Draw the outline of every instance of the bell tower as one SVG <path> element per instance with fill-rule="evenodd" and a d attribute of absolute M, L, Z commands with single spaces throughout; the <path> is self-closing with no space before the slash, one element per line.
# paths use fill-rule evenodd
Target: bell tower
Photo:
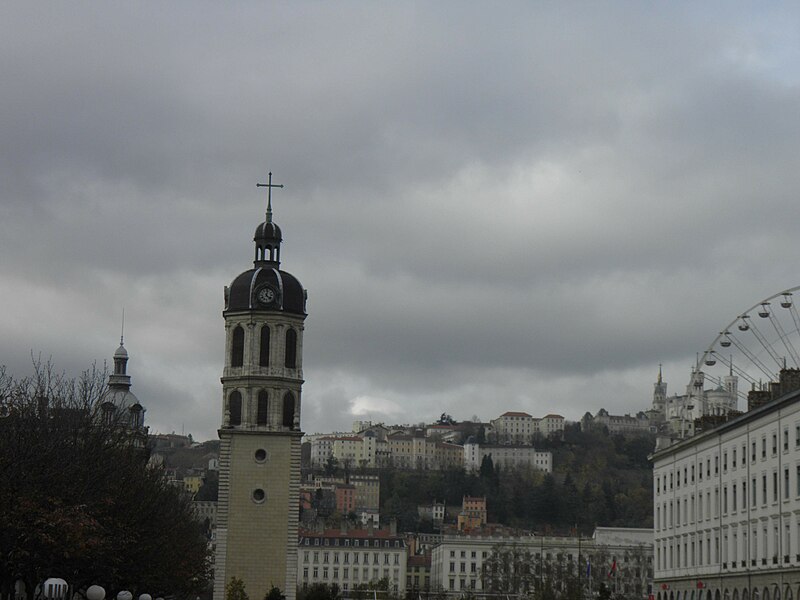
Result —
<path fill-rule="evenodd" d="M 269 184 L 258 184 L 269 189 L 266 220 L 257 226 L 254 237 L 255 255 L 253 268 L 242 273 L 224 290 L 225 358 L 222 379 L 222 402 L 220 435 L 220 463 L 214 589 L 214 600 L 223 600 L 226 585 L 234 577 L 242 579 L 250 598 L 263 598 L 273 586 L 280 588 L 288 600 L 294 600 L 297 580 L 297 544 L 300 472 L 300 410 L 301 406 L 303 329 L 306 316 L 306 292 L 294 276 L 280 269 L 281 229 L 272 221 L 271 190 L 274 186 L 270 172 Z"/>

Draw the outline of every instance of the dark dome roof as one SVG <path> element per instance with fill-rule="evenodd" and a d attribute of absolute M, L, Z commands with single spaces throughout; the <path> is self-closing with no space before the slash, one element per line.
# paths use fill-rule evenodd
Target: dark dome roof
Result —
<path fill-rule="evenodd" d="M 231 284 L 227 300 L 226 311 L 234 311 L 258 309 L 271 310 L 278 310 L 299 315 L 305 317 L 305 292 L 300 282 L 292 275 L 284 271 L 267 266 L 248 270 L 236 277 Z M 256 293 L 265 284 L 277 292 L 277 298 L 273 306 L 263 306 L 256 300 Z"/>
<path fill-rule="evenodd" d="M 279 242 L 282 241 L 282 233 L 280 227 L 270 220 L 271 221 L 266 221 L 259 224 L 255 231 L 254 237 L 254 241 L 266 240 L 270 240 Z"/>

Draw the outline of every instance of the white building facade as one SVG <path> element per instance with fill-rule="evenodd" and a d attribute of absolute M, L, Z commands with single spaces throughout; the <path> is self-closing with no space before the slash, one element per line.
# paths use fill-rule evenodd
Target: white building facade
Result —
<path fill-rule="evenodd" d="M 652 578 L 653 531 L 648 529 L 597 527 L 592 537 L 564 536 L 541 536 L 502 528 L 494 529 L 489 529 L 468 533 L 451 533 L 443 535 L 441 541 L 432 549 L 431 572 L 431 589 L 443 591 L 449 594 L 480 593 L 488 590 L 489 563 L 494 553 L 509 550 L 526 552 L 526 560 L 534 571 L 533 576 L 540 576 L 554 564 L 571 565 L 573 575 L 586 578 L 585 587 L 595 592 L 599 581 L 616 584 L 617 591 L 629 597 L 641 597 L 649 591 Z M 613 567 L 615 574 L 608 576 Z"/>
<path fill-rule="evenodd" d="M 677 442 L 654 453 L 655 590 L 658 600 L 785 600 L 800 596 L 800 391 L 793 391 L 711 430 Z"/>
<path fill-rule="evenodd" d="M 511 445 L 482 445 L 472 442 L 466 442 L 464 446 L 464 466 L 469 471 L 478 471 L 485 456 L 491 456 L 493 465 L 508 468 L 523 466 L 529 466 L 547 473 L 551 473 L 553 460 L 551 451 L 537 451 L 534 446 Z"/>
<path fill-rule="evenodd" d="M 297 587 L 304 588 L 315 583 L 337 584 L 346 597 L 356 586 L 385 579 L 390 581 L 390 590 L 399 595 L 405 594 L 407 555 L 407 548 L 403 538 L 389 531 L 370 528 L 349 531 L 333 529 L 320 532 L 300 531 L 298 555 L 299 563 Z"/>

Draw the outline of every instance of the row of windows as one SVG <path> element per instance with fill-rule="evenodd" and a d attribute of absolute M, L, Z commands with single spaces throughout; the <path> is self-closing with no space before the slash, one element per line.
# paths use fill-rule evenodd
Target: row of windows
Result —
<path fill-rule="evenodd" d="M 242 424 L 242 395 L 237 389 L 230 393 L 228 405 L 229 415 L 229 424 L 234 427 Z M 292 392 L 286 392 L 283 399 L 282 424 L 285 427 L 294 427 L 295 401 Z M 267 391 L 261 390 L 258 394 L 257 400 L 256 425 L 267 425 L 268 421 L 268 409 L 269 405 Z"/>
<path fill-rule="evenodd" d="M 685 466 L 682 471 L 678 469 L 675 478 L 672 472 L 668 475 L 657 476 L 655 480 L 656 493 L 659 494 L 675 487 L 680 488 L 682 480 L 684 485 L 695 482 L 695 464 L 689 467 Z M 736 469 L 737 464 L 742 467 L 746 466 L 747 449 L 746 445 L 742 444 L 737 463 L 737 447 L 730 448 L 730 468 Z M 790 446 L 789 427 L 784 427 L 782 434 L 782 451 L 788 451 Z M 766 434 L 761 436 L 760 455 L 762 459 L 767 459 L 768 442 Z M 776 456 L 778 452 L 778 437 L 777 432 L 773 432 L 771 438 L 771 455 Z M 751 444 L 751 462 L 756 463 L 758 456 L 758 443 L 754 439 Z M 729 453 L 727 449 L 722 455 L 722 466 L 723 472 L 727 472 L 729 467 Z M 795 425 L 794 448 L 800 448 L 800 425 Z M 705 468 L 706 477 L 711 477 L 711 457 L 706 457 Z M 719 475 L 719 455 L 714 455 L 714 474 Z M 704 465 L 702 458 L 699 462 L 698 479 L 703 480 Z"/>
<path fill-rule="evenodd" d="M 748 509 L 748 481 L 742 481 L 738 484 L 735 482 L 722 488 L 721 508 L 719 487 L 714 490 L 713 505 L 711 490 L 705 494 L 699 492 L 696 505 L 694 495 L 656 505 L 655 523 L 657 530 L 679 525 L 694 524 L 696 515 L 697 521 L 718 517 L 720 509 L 723 514 Z M 758 477 L 753 477 L 750 483 L 749 499 L 751 508 L 757 508 L 760 490 L 761 506 L 765 506 L 770 502 L 777 503 L 782 495 L 782 500 L 790 500 L 792 489 L 790 475 L 790 470 L 787 466 L 783 471 L 783 484 L 779 487 L 779 474 L 775 470 L 770 478 L 767 473 L 762 473 L 758 487 Z M 800 464 L 795 469 L 795 483 L 794 488 L 795 496 L 800 497 Z"/>
<path fill-rule="evenodd" d="M 790 524 L 785 524 L 781 535 L 781 529 L 774 522 L 771 528 L 767 525 L 726 529 L 721 538 L 718 533 L 694 536 L 674 544 L 666 542 L 656 544 L 656 563 L 660 569 L 685 568 L 685 567 L 715 565 L 721 562 L 724 569 L 731 568 L 784 564 L 791 562 L 800 562 L 800 553 L 792 553 L 792 537 Z M 797 534 L 800 539 L 800 523 L 797 524 Z"/>
<path fill-rule="evenodd" d="M 399 565 L 399 553 L 393 553 L 391 554 L 383 553 L 383 564 L 387 565 L 391 562 L 395 565 Z M 373 558 L 372 563 L 378 565 L 380 562 L 378 553 L 372 553 L 364 552 L 363 555 L 363 564 L 369 564 L 369 557 L 371 553 Z M 346 553 L 341 554 L 342 564 L 350 564 L 351 553 Z M 330 552 L 322 552 L 322 563 L 326 564 L 330 562 Z M 320 562 L 320 553 L 314 550 L 312 563 L 316 564 Z M 333 555 L 333 564 L 339 564 L 340 560 L 340 553 L 336 551 Z M 357 552 L 352 553 L 353 560 L 353 564 L 359 564 L 359 556 L 362 556 Z M 304 563 L 309 563 L 311 558 L 311 553 L 307 551 L 304 554 Z M 389 558 L 392 556 L 393 560 Z"/>
<path fill-rule="evenodd" d="M 373 539 L 371 545 L 369 539 L 353 539 L 352 542 L 354 547 L 359 547 L 363 540 L 363 547 L 370 547 L 370 545 L 376 548 L 381 547 L 381 539 Z M 322 538 L 322 543 L 320 542 L 320 538 L 313 538 L 313 545 L 317 546 L 322 545 L 327 546 L 331 545 L 336 546 L 340 546 L 340 538 L 334 538 L 332 545 L 330 538 Z M 396 540 L 383 540 L 383 547 L 387 548 L 391 547 L 400 548 L 401 544 L 400 540 L 394 539 Z M 347 538 L 342 541 L 342 545 L 346 547 L 351 545 L 351 538 Z M 307 546 L 312 545 L 310 541 L 311 538 L 305 537 L 301 544 Z"/>
<path fill-rule="evenodd" d="M 372 579 L 370 579 L 370 570 L 365 567 L 360 570 L 357 567 L 352 569 L 353 580 L 358 581 L 361 573 L 361 579 L 366 582 L 372 580 L 377 581 L 381 575 L 381 571 L 376 568 L 372 568 Z M 332 574 L 332 580 L 340 580 L 340 568 L 334 568 L 322 567 L 322 580 L 328 580 Z M 313 567 L 310 572 L 312 576 L 312 580 L 316 580 L 320 579 L 320 567 Z M 350 568 L 342 568 L 341 573 L 342 579 L 350 579 Z M 303 576 L 304 580 L 309 580 L 309 567 L 303 567 Z M 392 574 L 395 581 L 399 580 L 399 569 L 393 569 Z M 383 568 L 383 578 L 389 578 L 389 569 Z M 343 586 L 344 591 L 348 589 L 348 583 L 344 582 Z M 395 583 L 392 589 L 397 590 L 397 584 Z"/>
<path fill-rule="evenodd" d="M 239 367 L 243 366 L 244 354 L 244 330 L 241 326 L 237 326 L 233 332 L 230 363 L 232 367 Z M 287 368 L 296 368 L 296 362 L 297 332 L 292 328 L 288 328 L 285 334 L 285 349 L 284 366 Z M 262 325 L 260 332 L 259 361 L 259 366 L 264 367 L 269 366 L 270 360 L 270 329 L 268 325 Z"/>

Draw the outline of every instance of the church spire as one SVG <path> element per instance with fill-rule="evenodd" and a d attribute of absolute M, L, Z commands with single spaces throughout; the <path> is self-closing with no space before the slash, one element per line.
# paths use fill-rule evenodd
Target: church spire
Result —
<path fill-rule="evenodd" d="M 120 344 L 113 356 L 114 367 L 113 372 L 109 378 L 109 386 L 120 388 L 131 388 L 130 377 L 127 372 L 128 353 L 124 346 L 124 308 L 123 308 L 120 340 Z"/>
<path fill-rule="evenodd" d="M 267 184 L 257 183 L 257 187 L 266 187 L 268 191 L 268 200 L 265 221 L 258 226 L 254 235 L 255 247 L 255 258 L 254 263 L 256 267 L 278 267 L 280 263 L 280 246 L 282 239 L 282 233 L 279 227 L 274 223 L 272 218 L 271 195 L 272 188 L 284 188 L 283 184 L 272 184 L 272 174 L 270 171 Z"/>

